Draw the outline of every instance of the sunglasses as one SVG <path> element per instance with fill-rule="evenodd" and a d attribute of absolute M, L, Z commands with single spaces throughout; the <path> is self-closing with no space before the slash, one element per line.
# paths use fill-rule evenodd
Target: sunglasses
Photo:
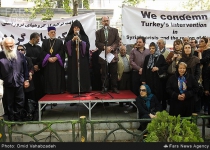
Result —
<path fill-rule="evenodd" d="M 140 93 L 142 90 L 142 92 L 146 92 L 146 89 L 139 89 Z"/>
<path fill-rule="evenodd" d="M 24 51 L 24 49 L 18 49 L 18 51 Z"/>

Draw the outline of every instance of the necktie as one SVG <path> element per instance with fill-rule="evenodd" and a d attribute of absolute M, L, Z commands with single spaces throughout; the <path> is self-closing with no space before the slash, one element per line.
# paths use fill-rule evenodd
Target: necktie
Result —
<path fill-rule="evenodd" d="M 106 29 L 104 30 L 105 36 L 106 41 L 108 37 L 108 29 Z"/>

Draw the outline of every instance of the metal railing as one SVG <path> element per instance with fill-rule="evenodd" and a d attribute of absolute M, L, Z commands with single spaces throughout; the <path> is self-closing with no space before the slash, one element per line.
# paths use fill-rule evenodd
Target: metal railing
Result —
<path fill-rule="evenodd" d="M 6 137 L 10 138 L 8 140 L 9 142 L 13 142 L 13 137 L 12 139 L 13 134 L 17 134 L 24 135 L 29 137 L 35 142 L 40 142 L 40 139 L 36 138 L 36 136 L 41 134 L 43 132 L 50 132 L 50 135 L 52 135 L 56 138 L 58 142 L 64 142 L 55 129 L 52 128 L 52 125 L 59 124 L 65 124 L 63 123 L 71 124 L 71 129 L 70 127 L 66 130 L 71 131 L 72 135 L 72 142 L 76 142 L 80 141 L 81 142 L 85 142 L 89 141 L 91 142 L 95 142 L 94 133 L 95 130 L 94 125 L 98 124 L 109 123 L 114 123 L 118 125 L 115 129 L 111 129 L 106 135 L 103 140 L 103 142 L 106 142 L 109 137 L 115 132 L 119 130 L 123 130 L 127 133 L 132 135 L 134 137 L 132 141 L 133 142 L 142 142 L 143 140 L 144 133 L 148 131 L 146 130 L 145 130 L 141 132 L 132 132 L 134 131 L 128 129 L 123 126 L 123 123 L 130 122 L 130 123 L 139 122 L 149 122 L 152 120 L 150 119 L 145 119 L 125 120 L 105 120 L 107 121 L 99 120 L 87 120 L 85 116 L 81 116 L 79 120 L 61 121 L 38 121 L 18 122 L 14 122 L 6 121 L 0 118 L 0 142 L 6 142 Z M 23 132 L 15 130 L 14 126 L 24 125 L 25 124 L 42 124 L 43 128 L 38 131 L 32 133 L 27 132 Z M 202 127 L 202 138 L 205 140 L 203 141 L 208 140 L 205 136 L 205 123 L 206 119 L 210 119 L 210 115 L 205 115 L 199 116 L 195 114 L 191 116 L 193 117 L 185 117 L 185 119 L 192 120 L 190 121 L 196 124 L 197 124 L 197 118 L 201 118 L 203 122 Z M 88 128 L 87 130 L 87 125 L 90 125 L 90 132 L 91 136 L 90 139 L 87 139 L 87 134 Z M 80 139 L 79 137 L 76 133 L 76 125 L 80 126 L 79 131 L 80 135 Z"/>

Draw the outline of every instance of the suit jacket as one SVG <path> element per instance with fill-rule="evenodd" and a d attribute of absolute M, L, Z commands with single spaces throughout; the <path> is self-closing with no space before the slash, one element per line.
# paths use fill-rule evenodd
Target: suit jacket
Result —
<path fill-rule="evenodd" d="M 121 79 L 122 76 L 124 71 L 124 64 L 122 58 L 120 54 L 118 54 L 119 61 L 118 62 L 118 70 L 117 71 L 118 75 L 118 79 Z M 126 53 L 126 57 L 128 60 L 129 65 L 130 63 L 129 58 L 131 57 L 127 54 Z M 130 66 L 130 71 L 131 69 L 131 64 Z"/>
<path fill-rule="evenodd" d="M 107 46 L 111 46 L 113 50 L 110 52 L 115 56 L 111 63 L 119 61 L 118 60 L 118 55 L 117 48 L 120 40 L 119 38 L 118 29 L 110 27 L 108 27 L 108 39 Z M 105 40 L 104 28 L 102 28 L 96 31 L 96 37 L 95 44 L 99 51 L 99 55 L 104 49 L 105 43 L 106 38 Z M 99 63 L 106 63 L 106 61 L 99 57 Z"/>

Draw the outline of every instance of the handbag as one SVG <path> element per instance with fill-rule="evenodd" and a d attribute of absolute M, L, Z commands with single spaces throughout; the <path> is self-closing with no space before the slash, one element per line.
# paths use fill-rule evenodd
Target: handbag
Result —
<path fill-rule="evenodd" d="M 159 77 L 160 78 L 164 78 L 162 79 L 167 78 L 168 74 L 167 73 L 159 74 L 158 70 L 157 73 Z"/>
<path fill-rule="evenodd" d="M 167 72 L 170 74 L 174 74 L 176 71 L 176 63 L 177 62 L 173 61 L 168 68 Z"/>
<path fill-rule="evenodd" d="M 159 77 L 160 78 L 165 79 L 163 78 L 167 78 L 168 74 L 166 72 L 162 74 L 159 74 L 158 70 L 157 73 Z M 157 62 L 159 58 L 159 55 L 156 61 Z"/>

